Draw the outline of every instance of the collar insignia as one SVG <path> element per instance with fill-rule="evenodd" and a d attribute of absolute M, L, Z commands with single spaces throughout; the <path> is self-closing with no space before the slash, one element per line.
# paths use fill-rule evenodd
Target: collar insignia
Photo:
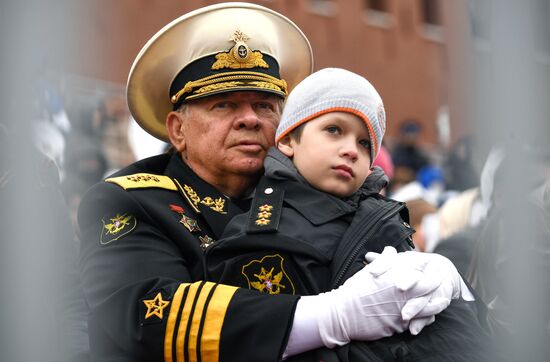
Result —
<path fill-rule="evenodd" d="M 212 65 L 211 69 L 214 70 L 229 68 L 230 69 L 240 69 L 244 68 L 247 69 L 256 67 L 269 68 L 268 64 L 263 59 L 263 54 L 259 51 L 252 51 L 246 42 L 249 38 L 244 33 L 239 30 L 236 30 L 229 40 L 233 41 L 236 44 L 227 52 L 223 52 L 216 54 L 216 62 Z"/>
<path fill-rule="evenodd" d="M 227 214 L 225 207 L 226 200 L 221 197 L 215 199 L 209 196 L 202 198 L 196 192 L 191 186 L 184 184 L 182 189 L 180 185 L 180 189 L 190 205 L 192 206 L 196 213 L 200 213 L 199 208 L 200 204 L 204 205 L 208 207 L 214 211 L 223 214 Z"/>
<path fill-rule="evenodd" d="M 103 226 L 102 232 L 100 238 L 100 244 L 105 245 L 127 234 L 131 231 L 136 227 L 137 222 L 134 216 L 130 214 L 121 214 L 123 215 L 117 213 L 114 217 L 109 218 L 106 222 L 104 217 L 102 220 Z"/>
<path fill-rule="evenodd" d="M 144 319 L 147 319 L 153 316 L 155 316 L 162 320 L 163 318 L 163 314 L 164 308 L 166 308 L 171 301 L 166 301 L 162 299 L 162 296 L 161 292 L 158 292 L 154 299 L 148 300 L 143 300 L 143 302 L 147 308 L 147 310 Z"/>
<path fill-rule="evenodd" d="M 283 288 L 287 294 L 295 294 L 294 285 L 286 273 L 283 268 L 284 258 L 278 254 L 273 255 L 266 255 L 260 260 L 253 260 L 242 267 L 242 273 L 247 280 L 249 289 L 254 289 L 266 294 L 280 294 Z"/>

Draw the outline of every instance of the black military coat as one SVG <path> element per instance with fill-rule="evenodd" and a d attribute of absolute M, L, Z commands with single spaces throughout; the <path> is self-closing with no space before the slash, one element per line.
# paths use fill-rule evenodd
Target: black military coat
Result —
<path fill-rule="evenodd" d="M 277 361 L 284 348 L 298 297 L 289 294 L 273 296 L 245 289 L 205 281 L 203 270 L 204 251 L 209 245 L 214 244 L 229 220 L 242 211 L 229 199 L 194 174 L 183 162 L 179 156 L 165 154 L 140 161 L 122 170 L 104 182 L 94 186 L 84 197 L 79 210 L 79 223 L 82 235 L 81 272 L 87 302 L 91 310 L 89 321 L 92 360 L 100 361 Z"/>

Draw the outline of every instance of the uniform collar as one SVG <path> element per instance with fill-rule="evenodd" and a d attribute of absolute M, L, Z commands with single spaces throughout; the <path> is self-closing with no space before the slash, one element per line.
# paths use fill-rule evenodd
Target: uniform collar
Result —
<path fill-rule="evenodd" d="M 301 214 L 314 225 L 320 225 L 341 217 L 348 214 L 353 214 L 356 210 L 356 208 L 342 200 L 326 193 L 314 189 L 310 186 L 294 181 L 289 181 L 284 184 L 285 192 L 285 202 Z"/>
<path fill-rule="evenodd" d="M 232 202 L 231 199 L 220 192 L 215 188 L 195 174 L 191 168 L 183 161 L 180 154 L 174 153 L 170 160 L 166 170 L 166 175 L 172 178 L 175 182 L 179 191 L 189 206 L 196 214 L 200 214 L 206 221 L 217 238 L 220 237 L 225 227 L 232 217 L 245 211 Z"/>

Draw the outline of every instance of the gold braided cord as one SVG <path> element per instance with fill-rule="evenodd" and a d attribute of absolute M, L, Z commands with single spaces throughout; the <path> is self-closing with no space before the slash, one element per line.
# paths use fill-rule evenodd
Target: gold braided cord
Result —
<path fill-rule="evenodd" d="M 270 83 L 275 85 L 281 89 L 287 95 L 287 85 L 286 81 L 263 73 L 242 71 L 244 72 L 232 72 L 213 75 L 194 81 L 188 81 L 182 89 L 172 96 L 171 101 L 173 104 L 177 103 L 179 99 L 183 94 L 191 92 L 193 88 L 200 87 L 204 87 L 216 83 L 244 80 L 250 80 L 259 81 L 263 83 Z"/>

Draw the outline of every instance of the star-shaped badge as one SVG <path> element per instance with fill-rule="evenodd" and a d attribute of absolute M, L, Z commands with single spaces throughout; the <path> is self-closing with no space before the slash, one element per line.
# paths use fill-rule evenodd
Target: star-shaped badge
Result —
<path fill-rule="evenodd" d="M 163 311 L 168 305 L 171 301 L 166 301 L 162 299 L 162 295 L 161 292 L 158 292 L 154 299 L 148 300 L 143 300 L 143 302 L 147 308 L 145 319 L 147 319 L 153 316 L 157 316 L 159 319 L 163 319 Z"/>
<path fill-rule="evenodd" d="M 264 212 L 268 212 L 272 210 L 273 208 L 273 206 L 267 204 L 263 204 L 265 205 L 262 205 L 258 207 L 259 211 Z"/>
<path fill-rule="evenodd" d="M 196 220 L 189 217 L 184 214 L 184 210 L 181 206 L 172 204 L 169 205 L 169 206 L 171 210 L 179 214 L 181 218 L 179 221 L 182 224 L 191 232 L 201 231 L 201 230 Z"/>

